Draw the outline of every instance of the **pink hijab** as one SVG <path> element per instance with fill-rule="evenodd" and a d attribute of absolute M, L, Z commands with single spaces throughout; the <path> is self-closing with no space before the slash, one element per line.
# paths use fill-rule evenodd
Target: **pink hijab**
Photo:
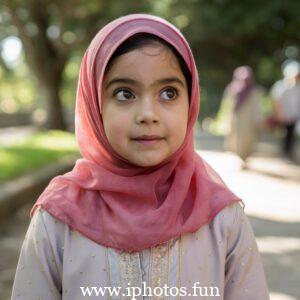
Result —
<path fill-rule="evenodd" d="M 199 98 L 198 77 L 194 59 L 189 45 L 179 30 L 165 20 L 155 16 L 144 14 L 133 14 L 114 20 L 99 31 L 87 49 L 82 60 L 78 85 L 76 104 L 76 137 L 83 158 L 77 160 L 72 171 L 61 176 L 55 177 L 41 195 L 31 210 L 31 218 L 39 205 L 49 213 L 83 235 L 101 245 L 131 252 L 138 251 L 157 245 L 185 233 L 197 231 L 200 227 L 209 222 L 226 206 L 240 199 L 231 192 L 216 173 L 195 151 L 193 137 L 193 127 L 197 118 L 199 106 Z M 111 147 L 105 135 L 101 115 L 101 87 L 104 71 L 109 59 L 118 46 L 129 37 L 140 32 L 150 33 L 159 37 L 174 46 L 185 61 L 192 75 L 192 85 L 187 132 L 184 142 L 176 152 L 158 165 L 149 168 L 136 166 L 118 155 Z"/>

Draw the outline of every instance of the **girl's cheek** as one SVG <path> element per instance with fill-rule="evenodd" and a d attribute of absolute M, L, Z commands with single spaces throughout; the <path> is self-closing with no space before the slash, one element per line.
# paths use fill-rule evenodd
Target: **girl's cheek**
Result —
<path fill-rule="evenodd" d="M 125 136 L 128 130 L 127 122 L 126 117 L 124 120 L 123 118 L 114 116 L 114 117 L 108 119 L 107 122 L 107 126 L 106 131 L 107 129 L 108 133 L 112 139 L 117 140 Z"/>

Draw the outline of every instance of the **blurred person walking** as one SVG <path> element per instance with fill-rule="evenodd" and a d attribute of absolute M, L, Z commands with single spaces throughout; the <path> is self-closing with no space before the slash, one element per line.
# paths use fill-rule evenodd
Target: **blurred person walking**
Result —
<path fill-rule="evenodd" d="M 291 61 L 284 65 L 283 72 L 284 78 L 276 82 L 271 89 L 271 95 L 274 101 L 273 104 L 274 109 L 275 119 L 278 125 L 284 129 L 285 133 L 283 140 L 282 147 L 283 154 L 288 158 L 293 159 L 295 154 L 294 149 L 296 137 L 295 131 L 297 122 L 300 121 L 300 64 L 295 61 Z"/>
<path fill-rule="evenodd" d="M 240 66 L 234 70 L 232 80 L 225 89 L 223 96 L 221 107 L 221 110 L 226 110 L 227 118 L 227 135 L 224 141 L 224 146 L 225 150 L 234 151 L 243 161 L 243 168 L 247 168 L 246 159 L 252 154 L 260 130 L 263 124 L 263 117 L 261 105 L 261 100 L 264 93 L 263 88 L 255 84 L 255 80 L 252 68 L 248 66 Z"/>

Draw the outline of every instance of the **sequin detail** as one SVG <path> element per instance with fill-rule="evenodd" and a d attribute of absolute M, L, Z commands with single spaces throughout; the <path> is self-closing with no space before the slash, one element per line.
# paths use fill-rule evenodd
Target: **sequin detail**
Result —
<path fill-rule="evenodd" d="M 140 287 L 143 295 L 144 291 L 143 289 L 145 286 L 141 283 L 145 282 L 146 286 L 151 288 L 152 292 L 155 287 L 163 288 L 165 285 L 170 286 L 181 286 L 181 238 L 177 239 L 174 239 L 157 246 L 138 252 L 130 253 L 125 251 L 121 251 L 111 248 L 106 248 L 107 269 L 109 286 L 116 287 L 122 287 L 122 291 L 126 294 L 126 288 L 131 287 Z M 135 299 L 165 299 L 164 295 L 137 297 Z M 120 292 L 119 297 L 115 296 L 110 296 L 109 299 L 131 299 L 131 297 L 123 295 Z M 171 272 L 173 276 L 170 276 Z"/>

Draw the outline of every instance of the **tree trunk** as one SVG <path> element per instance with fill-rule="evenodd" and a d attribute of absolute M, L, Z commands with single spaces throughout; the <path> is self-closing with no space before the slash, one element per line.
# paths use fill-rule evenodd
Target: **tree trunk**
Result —
<path fill-rule="evenodd" d="M 48 38 L 46 34 L 49 21 L 44 11 L 34 5 L 35 1 L 30 2 L 30 12 L 32 19 L 38 28 L 38 33 L 34 36 L 29 36 L 25 29 L 25 25 L 16 13 L 16 9 L 8 5 L 11 17 L 19 32 L 19 36 L 22 41 L 24 48 L 27 62 L 36 78 L 46 100 L 48 108 L 47 123 L 46 127 L 49 129 L 59 129 L 64 130 L 66 129 L 66 125 L 64 121 L 62 105 L 59 93 L 62 81 L 62 73 L 68 56 L 63 51 L 59 51 Z"/>
<path fill-rule="evenodd" d="M 41 82 L 43 80 L 40 78 L 41 86 L 45 96 L 45 98 L 47 105 L 47 123 L 46 125 L 47 129 L 55 129 L 66 130 L 66 124 L 64 120 L 62 104 L 61 105 L 61 100 L 59 94 L 61 84 L 61 80 L 60 79 L 55 82 L 55 81 L 52 82 L 48 80 L 44 80 L 44 82 Z M 61 77 L 60 74 L 57 76 Z"/>

